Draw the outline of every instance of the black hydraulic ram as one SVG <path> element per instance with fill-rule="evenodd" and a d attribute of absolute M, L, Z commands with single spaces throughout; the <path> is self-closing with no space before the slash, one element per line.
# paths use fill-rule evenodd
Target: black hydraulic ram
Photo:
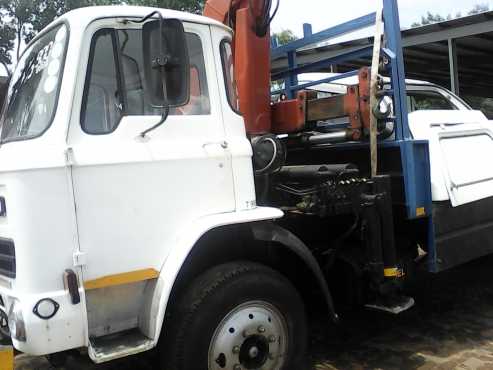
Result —
<path fill-rule="evenodd" d="M 291 166 L 285 166 L 278 172 L 278 178 L 285 180 L 328 180 L 343 175 L 358 175 L 359 172 L 356 166 L 349 164 L 325 164 L 323 165 L 313 165 Z"/>
<path fill-rule="evenodd" d="M 379 291 L 384 279 L 384 266 L 382 248 L 381 218 L 379 216 L 376 205 L 379 194 L 361 194 L 361 208 L 362 228 L 366 246 L 366 251 L 368 263 L 368 268 L 370 276 L 370 282 L 372 290 Z"/>
<path fill-rule="evenodd" d="M 367 249 L 368 265 L 372 283 L 374 289 L 380 293 L 385 295 L 392 292 L 392 284 L 386 283 L 397 278 L 402 277 L 402 272 L 397 266 L 396 248 L 394 237 L 394 228 L 392 206 L 390 176 L 376 176 L 367 184 L 371 186 L 371 191 L 361 195 L 361 209 Z"/>
<path fill-rule="evenodd" d="M 375 183 L 375 192 L 379 194 L 379 196 L 376 201 L 376 205 L 381 219 L 383 256 L 384 268 L 384 277 L 389 278 L 400 277 L 402 274 L 401 270 L 397 268 L 397 260 L 394 233 L 394 227 L 392 205 L 390 176 L 377 176 Z"/>

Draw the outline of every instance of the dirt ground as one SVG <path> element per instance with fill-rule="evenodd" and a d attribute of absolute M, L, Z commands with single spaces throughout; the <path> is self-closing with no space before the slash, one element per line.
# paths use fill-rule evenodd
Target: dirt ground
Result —
<path fill-rule="evenodd" d="M 397 317 L 368 311 L 353 312 L 345 316 L 342 325 L 336 328 L 327 324 L 322 315 L 313 326 L 309 353 L 313 370 L 359 370 L 368 369 L 397 370 L 418 369 L 422 370 L 441 369 L 480 370 L 493 369 L 493 258 L 489 257 L 436 276 L 424 276 L 416 288 L 417 307 Z M 91 364 L 87 359 L 71 358 L 64 369 L 71 370 L 153 370 L 152 363 L 148 356 L 137 356 L 108 365 L 98 366 Z M 51 368 L 44 359 L 17 356 L 15 370 L 47 370 Z"/>

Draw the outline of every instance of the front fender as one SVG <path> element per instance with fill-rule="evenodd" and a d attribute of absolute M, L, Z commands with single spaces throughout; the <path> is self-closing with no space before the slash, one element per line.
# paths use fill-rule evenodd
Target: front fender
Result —
<path fill-rule="evenodd" d="M 156 345 L 160 336 L 166 310 L 171 292 L 178 275 L 185 261 L 197 242 L 205 233 L 216 228 L 224 226 L 261 221 L 277 219 L 283 217 L 283 213 L 280 209 L 265 207 L 258 207 L 254 209 L 242 211 L 212 215 L 199 219 L 187 227 L 187 230 L 181 233 L 180 237 L 176 241 L 174 247 L 162 266 L 151 305 L 151 311 L 149 315 L 148 326 L 145 331 L 150 335 Z"/>
<path fill-rule="evenodd" d="M 310 250 L 298 237 L 288 230 L 274 223 L 267 223 L 257 223 L 252 225 L 252 230 L 254 238 L 261 241 L 278 243 L 292 252 L 309 268 L 318 283 L 327 305 L 331 317 L 334 322 L 338 322 L 339 319 L 334 307 L 333 300 L 323 273 L 317 261 Z"/>

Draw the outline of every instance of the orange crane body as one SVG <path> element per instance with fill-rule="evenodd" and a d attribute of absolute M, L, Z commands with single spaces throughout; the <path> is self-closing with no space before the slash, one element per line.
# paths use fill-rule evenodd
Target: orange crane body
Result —
<path fill-rule="evenodd" d="M 264 35 L 257 35 L 256 28 L 260 19 L 265 16 L 263 12 L 265 0 L 208 0 L 205 6 L 204 15 L 231 26 L 234 31 L 233 49 L 235 72 L 240 111 L 244 117 L 247 133 L 253 135 L 258 135 L 272 132 L 271 121 L 270 92 L 270 33 L 268 27 Z"/>
<path fill-rule="evenodd" d="M 204 15 L 230 26 L 234 32 L 233 45 L 235 76 L 240 111 L 244 118 L 247 133 L 252 136 L 267 134 L 281 134 L 301 132 L 307 128 L 306 123 L 345 116 L 349 116 L 350 124 L 346 132 L 348 140 L 361 140 L 365 129 L 369 128 L 370 115 L 369 100 L 369 68 L 361 68 L 359 75 L 359 83 L 349 88 L 347 94 L 321 99 L 317 99 L 316 95 L 307 91 L 299 91 L 294 99 L 282 99 L 277 102 L 271 102 L 271 76 L 270 37 L 269 22 L 265 21 L 270 19 L 270 0 L 207 0 L 204 11 Z"/>

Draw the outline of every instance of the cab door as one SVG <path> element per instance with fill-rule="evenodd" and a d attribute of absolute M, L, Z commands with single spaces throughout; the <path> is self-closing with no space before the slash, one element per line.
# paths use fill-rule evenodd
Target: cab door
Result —
<path fill-rule="evenodd" d="M 188 104 L 175 110 L 168 118 L 164 124 L 149 134 L 148 146 L 156 167 L 153 181 L 159 189 L 167 189 L 157 195 L 165 203 L 169 204 L 173 214 L 165 227 L 167 234 L 173 234 L 180 230 L 186 230 L 187 223 L 210 214 L 235 211 L 235 202 L 230 143 L 226 137 L 223 118 L 209 26 L 197 24 L 185 24 L 186 35 L 190 60 L 190 100 Z"/>
<path fill-rule="evenodd" d="M 185 24 L 191 69 L 191 102 L 186 106 L 171 110 L 166 122 L 142 137 L 141 133 L 159 122 L 161 110 L 153 108 L 146 98 L 143 64 L 142 36 L 141 27 L 104 20 L 91 25 L 87 50 L 83 50 L 89 66 L 80 73 L 85 77 L 81 84 L 81 110 L 74 113 L 68 140 L 72 151 L 72 168 L 74 193 L 77 209 L 80 249 L 86 260 L 83 272 L 85 282 L 108 276 L 139 271 L 159 271 L 175 240 L 187 232 L 187 225 L 199 218 L 212 214 L 233 211 L 235 207 L 231 165 L 218 99 L 218 88 L 214 78 L 214 67 L 209 63 L 211 48 L 207 25 Z"/>

